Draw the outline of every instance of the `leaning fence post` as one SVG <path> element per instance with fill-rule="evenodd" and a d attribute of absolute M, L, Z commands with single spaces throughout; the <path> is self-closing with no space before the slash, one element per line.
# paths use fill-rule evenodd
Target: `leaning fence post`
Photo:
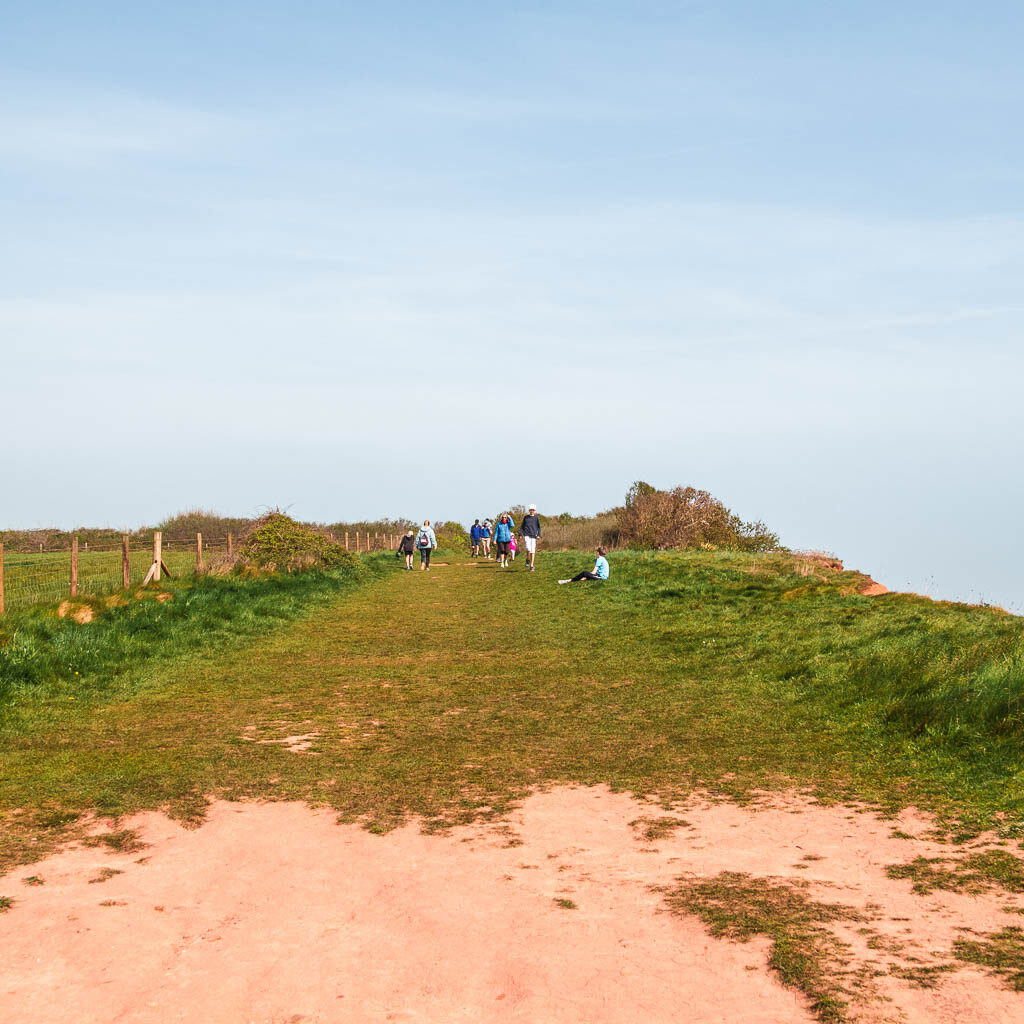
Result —
<path fill-rule="evenodd" d="M 233 554 L 233 538 L 230 532 L 227 535 L 227 554 L 228 558 L 231 558 Z"/>
<path fill-rule="evenodd" d="M 153 538 L 153 580 L 158 583 L 161 579 L 162 549 L 162 531 L 154 531 Z"/>
<path fill-rule="evenodd" d="M 200 573 L 203 567 L 202 546 L 202 536 L 201 532 L 197 532 L 196 537 L 196 572 Z"/>
<path fill-rule="evenodd" d="M 78 535 L 72 537 L 71 558 L 70 595 L 72 597 L 77 596 L 78 588 L 78 564 L 79 546 Z"/>
<path fill-rule="evenodd" d="M 4 614 L 5 607 L 4 584 L 4 550 L 3 543 L 0 541 L 0 615 Z"/>
<path fill-rule="evenodd" d="M 129 535 L 123 535 L 122 540 L 122 585 L 125 590 L 130 586 L 130 572 L 129 549 Z"/>

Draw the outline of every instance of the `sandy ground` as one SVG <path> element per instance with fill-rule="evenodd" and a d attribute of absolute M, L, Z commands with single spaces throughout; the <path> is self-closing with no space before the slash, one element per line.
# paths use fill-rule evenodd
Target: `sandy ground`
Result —
<path fill-rule="evenodd" d="M 885 865 L 950 851 L 935 844 L 892 837 L 894 827 L 919 836 L 929 824 L 909 812 L 895 823 L 844 808 L 822 808 L 794 796 L 754 810 L 696 799 L 672 812 L 690 824 L 655 842 L 645 841 L 635 821 L 668 813 L 603 789 L 574 788 L 534 794 L 502 825 L 472 826 L 441 836 L 423 835 L 415 823 L 382 837 L 336 822 L 332 813 L 296 804 L 214 804 L 203 827 L 188 831 L 160 814 L 145 814 L 118 825 L 137 829 L 148 848 L 125 855 L 79 845 L 6 876 L 0 890 L 18 901 L 0 920 L 0 1022 L 93 1022 L 504 1022 L 797 1022 L 814 1020 L 801 994 L 783 987 L 767 967 L 768 941 L 739 943 L 711 938 L 699 919 L 670 914 L 655 886 L 684 875 L 711 876 L 725 870 L 809 881 L 815 898 L 875 909 L 871 928 L 927 962 L 966 927 L 986 931 L 1021 922 L 1005 893 L 979 897 L 911 894 L 910 882 L 887 879 Z M 1019 1023 L 1024 1017 L 1024 996 L 966 966 L 924 990 L 887 974 L 873 980 L 853 1007 L 855 1018 L 874 1021 Z M 851 962 L 888 963 L 853 926 L 844 926 Z M 44 879 L 41 886 L 22 885 L 29 875 Z"/>

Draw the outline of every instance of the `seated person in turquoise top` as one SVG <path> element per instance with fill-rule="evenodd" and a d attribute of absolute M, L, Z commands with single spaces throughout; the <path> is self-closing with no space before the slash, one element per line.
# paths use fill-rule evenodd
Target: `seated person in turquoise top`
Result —
<path fill-rule="evenodd" d="M 610 575 L 610 567 L 606 555 L 606 549 L 603 547 L 597 547 L 597 556 L 593 571 L 585 571 L 570 579 L 566 579 L 558 580 L 559 584 L 563 584 L 588 580 L 608 580 Z"/>

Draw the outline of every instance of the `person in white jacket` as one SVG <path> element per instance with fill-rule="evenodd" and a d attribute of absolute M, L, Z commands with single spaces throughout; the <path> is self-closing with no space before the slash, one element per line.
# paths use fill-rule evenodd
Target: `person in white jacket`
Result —
<path fill-rule="evenodd" d="M 417 536 L 416 546 L 420 553 L 421 563 L 421 570 L 429 570 L 430 566 L 430 559 L 431 551 L 437 547 L 436 537 L 429 520 L 425 520 Z"/>

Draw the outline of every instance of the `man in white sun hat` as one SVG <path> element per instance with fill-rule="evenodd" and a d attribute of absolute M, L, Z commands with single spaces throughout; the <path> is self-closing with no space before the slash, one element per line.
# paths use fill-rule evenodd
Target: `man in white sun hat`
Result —
<path fill-rule="evenodd" d="M 529 570 L 534 572 L 534 567 L 537 544 L 541 536 L 541 525 L 540 520 L 536 513 L 536 506 L 531 503 L 527 514 L 523 519 L 520 525 L 519 535 L 523 538 L 526 551 L 526 558 Z"/>

